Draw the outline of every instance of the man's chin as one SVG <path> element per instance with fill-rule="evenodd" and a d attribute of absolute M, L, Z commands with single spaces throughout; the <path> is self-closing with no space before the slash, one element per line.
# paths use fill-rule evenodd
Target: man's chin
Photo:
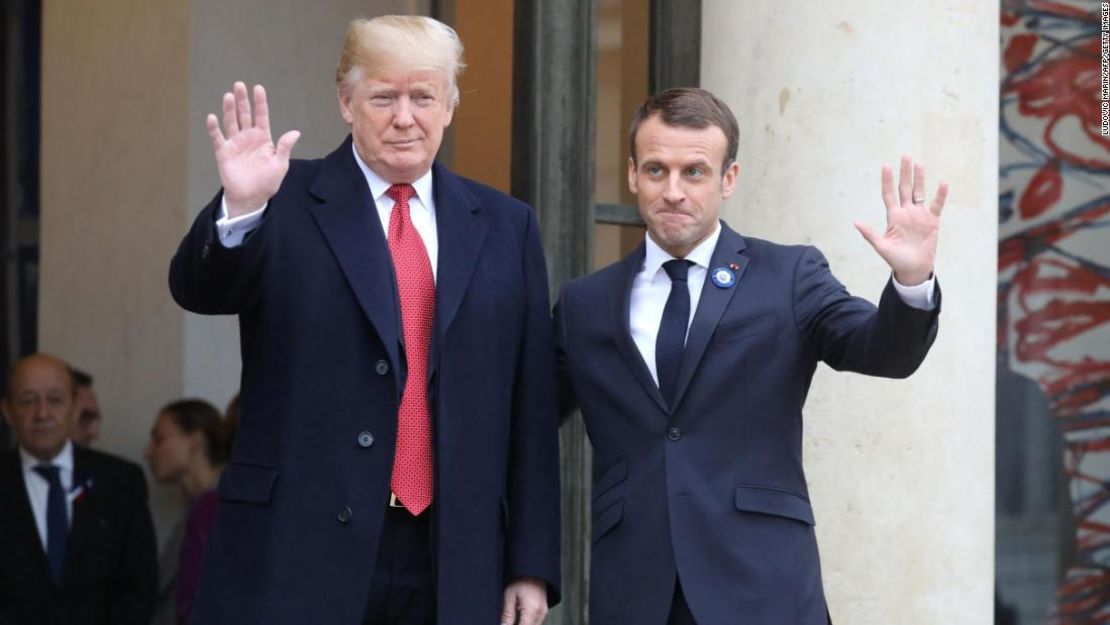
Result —
<path fill-rule="evenodd" d="M 430 169 L 431 161 L 420 158 L 395 159 L 385 164 L 387 172 L 379 172 L 389 178 L 391 182 L 412 182 L 424 175 Z"/>

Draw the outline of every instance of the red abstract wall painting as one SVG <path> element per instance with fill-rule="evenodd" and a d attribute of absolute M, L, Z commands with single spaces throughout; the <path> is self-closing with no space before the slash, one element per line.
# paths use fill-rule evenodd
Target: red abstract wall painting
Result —
<path fill-rule="evenodd" d="M 1074 547 L 1062 568 L 1054 605 L 1045 607 L 1044 623 L 1063 625 L 1110 623 L 1110 138 L 1102 136 L 1100 124 L 1100 2 L 1089 1 L 1003 0 L 1001 18 L 1002 74 L 1000 113 L 1000 208 L 998 349 L 1002 366 L 1036 384 L 1047 400 L 1047 414 L 1063 437 L 1062 465 L 1066 478 Z M 1000 429 L 1009 415 L 999 412 Z"/>

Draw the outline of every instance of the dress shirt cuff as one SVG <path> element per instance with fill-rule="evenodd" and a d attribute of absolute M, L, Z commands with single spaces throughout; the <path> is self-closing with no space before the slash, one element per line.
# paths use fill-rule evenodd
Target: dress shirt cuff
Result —
<path fill-rule="evenodd" d="M 252 212 L 233 218 L 228 217 L 226 198 L 222 198 L 216 225 L 220 242 L 226 248 L 234 248 L 242 245 L 246 235 L 257 228 L 261 223 L 267 204 Z"/>
<path fill-rule="evenodd" d="M 892 275 L 891 279 L 894 287 L 903 302 L 910 307 L 922 310 L 931 310 L 936 307 L 934 292 L 935 294 L 935 275 L 920 284 L 912 286 L 906 286 L 901 284 Z"/>

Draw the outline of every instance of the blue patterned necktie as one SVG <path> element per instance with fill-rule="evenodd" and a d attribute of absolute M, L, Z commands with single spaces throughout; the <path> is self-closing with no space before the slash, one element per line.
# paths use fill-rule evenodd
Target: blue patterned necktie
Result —
<path fill-rule="evenodd" d="M 657 336 L 655 350 L 657 374 L 660 390 L 669 408 L 674 409 L 674 397 L 690 316 L 691 304 L 687 280 L 688 270 L 694 263 L 684 259 L 674 259 L 662 264 L 671 280 L 671 290 L 664 309 Z"/>
<path fill-rule="evenodd" d="M 68 537 L 68 516 L 66 506 L 66 495 L 60 479 L 60 467 L 53 465 L 40 465 L 32 469 L 45 479 L 49 484 L 46 515 L 47 521 L 47 541 L 46 550 L 52 577 L 57 587 L 61 586 L 66 556 Z"/>

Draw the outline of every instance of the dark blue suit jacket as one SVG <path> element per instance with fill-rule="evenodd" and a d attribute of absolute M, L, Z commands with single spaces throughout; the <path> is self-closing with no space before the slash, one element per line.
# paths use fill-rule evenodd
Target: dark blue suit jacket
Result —
<path fill-rule="evenodd" d="M 73 503 L 67 555 L 61 588 L 54 586 L 26 490 L 20 454 L 16 449 L 0 455 L 0 625 L 148 625 L 154 612 L 158 577 L 155 536 L 148 506 L 146 482 L 140 467 L 128 461 L 74 445 L 74 486 L 84 491 Z"/>
<path fill-rule="evenodd" d="M 741 236 L 724 225 L 709 268 L 737 266 L 735 287 L 719 288 L 707 277 L 688 335 L 677 386 L 675 409 L 669 411 L 629 332 L 629 290 L 645 256 L 643 246 L 622 261 L 565 286 L 556 309 L 558 358 L 569 396 L 580 406 L 594 450 L 590 600 L 591 625 L 665 623 L 678 575 L 698 625 L 825 625 L 827 617 L 811 510 L 802 463 L 802 409 L 818 360 L 838 369 L 891 377 L 908 377 L 922 361 L 936 334 L 937 314 L 906 307 L 889 283 L 878 308 L 847 293 L 816 248 L 780 245 Z"/>
<path fill-rule="evenodd" d="M 186 309 L 204 314 L 239 314 L 243 365 L 241 419 L 230 463 L 219 482 L 220 509 L 201 580 L 193 620 L 207 624 L 361 623 L 389 496 L 398 404 L 405 383 L 427 384 L 433 412 L 436 484 L 433 531 L 439 624 L 497 623 L 505 581 L 516 576 L 536 576 L 549 582 L 549 600 L 558 601 L 559 544 L 557 424 L 547 278 L 537 225 L 531 208 L 484 185 L 456 176 L 437 163 L 433 170 L 439 252 L 435 327 L 427 380 L 407 380 L 391 256 L 367 184 L 354 159 L 349 139 L 323 160 L 293 162 L 261 225 L 240 248 L 224 249 L 217 240 L 213 221 L 220 197 L 203 210 L 172 261 L 169 281 L 174 298 Z"/>

